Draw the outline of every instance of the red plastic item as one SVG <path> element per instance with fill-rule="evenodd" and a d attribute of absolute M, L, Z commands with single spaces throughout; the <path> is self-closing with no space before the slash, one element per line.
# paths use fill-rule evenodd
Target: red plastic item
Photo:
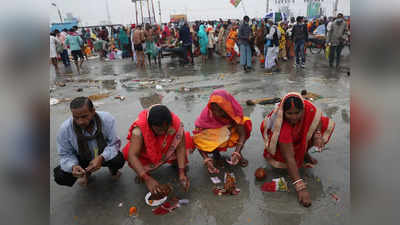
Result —
<path fill-rule="evenodd" d="M 261 186 L 261 190 L 265 192 L 276 192 L 276 184 L 273 180 L 272 182 L 266 182 Z"/>

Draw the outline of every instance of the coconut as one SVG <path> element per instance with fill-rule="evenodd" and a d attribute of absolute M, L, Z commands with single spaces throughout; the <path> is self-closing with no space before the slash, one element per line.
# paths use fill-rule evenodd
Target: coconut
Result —
<path fill-rule="evenodd" d="M 262 168 L 258 168 L 255 172 L 255 176 L 257 180 L 261 181 L 265 179 L 266 177 L 266 173 L 264 169 Z"/>

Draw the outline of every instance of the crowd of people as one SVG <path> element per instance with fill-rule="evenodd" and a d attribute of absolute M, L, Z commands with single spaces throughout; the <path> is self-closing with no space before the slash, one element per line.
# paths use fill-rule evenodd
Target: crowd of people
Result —
<path fill-rule="evenodd" d="M 250 163 L 244 156 L 246 142 L 252 137 L 252 120 L 244 115 L 242 107 L 230 93 L 223 89 L 213 90 L 205 107 L 194 122 L 193 135 L 185 131 L 183 123 L 177 115 L 169 110 L 167 106 L 158 104 L 141 111 L 130 127 L 126 138 L 128 143 L 121 149 L 121 141 L 118 137 L 116 130 L 117 121 L 110 113 L 97 111 L 88 97 L 77 97 L 70 102 L 70 109 L 73 115 L 61 125 L 57 138 L 57 147 L 60 164 L 54 170 L 54 179 L 57 184 L 67 186 L 73 186 L 76 181 L 83 186 L 87 185 L 91 174 L 103 167 L 108 167 L 112 177 L 117 180 L 121 175 L 120 170 L 127 160 L 128 165 L 137 176 L 137 183 L 144 183 L 149 191 L 153 194 L 161 194 L 163 191 L 159 183 L 151 174 L 155 169 L 162 169 L 162 165 L 168 163 L 177 166 L 179 180 L 185 191 L 189 191 L 190 182 L 186 172 L 190 161 L 188 155 L 197 149 L 203 160 L 205 169 L 213 176 L 220 173 L 219 164 L 226 162 L 234 166 L 246 167 Z M 296 191 L 300 204 L 306 207 L 311 206 L 311 200 L 307 185 L 299 173 L 299 167 L 312 168 L 319 162 L 310 155 L 310 149 L 315 147 L 321 151 L 329 141 L 336 123 L 330 118 L 323 116 L 322 112 L 311 102 L 299 93 L 288 93 L 262 121 L 260 129 L 264 142 L 263 156 L 272 167 L 286 169 Z M 229 161 L 225 161 L 220 153 L 233 148 Z"/>
<path fill-rule="evenodd" d="M 198 21 L 191 23 L 184 22 L 156 25 L 148 24 L 140 25 L 100 27 L 92 28 L 82 28 L 74 27 L 69 30 L 54 30 L 50 36 L 50 55 L 51 61 L 58 73 L 58 60 L 62 60 L 65 67 L 70 66 L 69 54 L 72 56 L 79 74 L 84 59 L 93 54 L 99 55 L 101 60 L 112 60 L 118 58 L 130 58 L 136 63 L 138 67 L 145 68 L 146 64 L 151 66 L 152 59 L 160 64 L 162 52 L 171 52 L 179 56 L 183 64 L 194 63 L 194 57 L 201 56 L 201 63 L 205 63 L 215 55 L 226 58 L 229 63 L 237 65 L 240 56 L 240 64 L 246 72 L 252 70 L 258 60 L 261 66 L 269 72 L 280 71 L 280 62 L 296 57 L 295 66 L 304 68 L 306 60 L 306 48 L 315 37 L 323 40 L 325 46 L 329 46 L 329 64 L 332 68 L 335 60 L 338 68 L 340 64 L 340 57 L 346 38 L 350 31 L 350 18 L 345 21 L 341 12 L 336 17 L 314 19 L 309 21 L 300 16 L 276 23 L 270 19 L 250 19 L 247 15 L 241 20 Z M 148 59 L 146 63 L 146 55 Z"/>

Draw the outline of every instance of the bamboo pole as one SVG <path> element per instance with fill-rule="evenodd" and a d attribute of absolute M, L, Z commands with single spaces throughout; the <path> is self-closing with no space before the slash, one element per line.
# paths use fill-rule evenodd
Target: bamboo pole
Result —
<path fill-rule="evenodd" d="M 157 24 L 156 20 L 156 16 L 155 13 L 153 0 L 151 0 L 152 10 L 153 14 L 154 24 Z"/>

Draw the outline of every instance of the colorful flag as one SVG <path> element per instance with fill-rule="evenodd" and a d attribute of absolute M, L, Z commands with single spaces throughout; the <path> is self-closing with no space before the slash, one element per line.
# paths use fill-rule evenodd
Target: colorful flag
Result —
<path fill-rule="evenodd" d="M 240 4 L 241 0 L 230 0 L 230 3 L 236 7 Z"/>

